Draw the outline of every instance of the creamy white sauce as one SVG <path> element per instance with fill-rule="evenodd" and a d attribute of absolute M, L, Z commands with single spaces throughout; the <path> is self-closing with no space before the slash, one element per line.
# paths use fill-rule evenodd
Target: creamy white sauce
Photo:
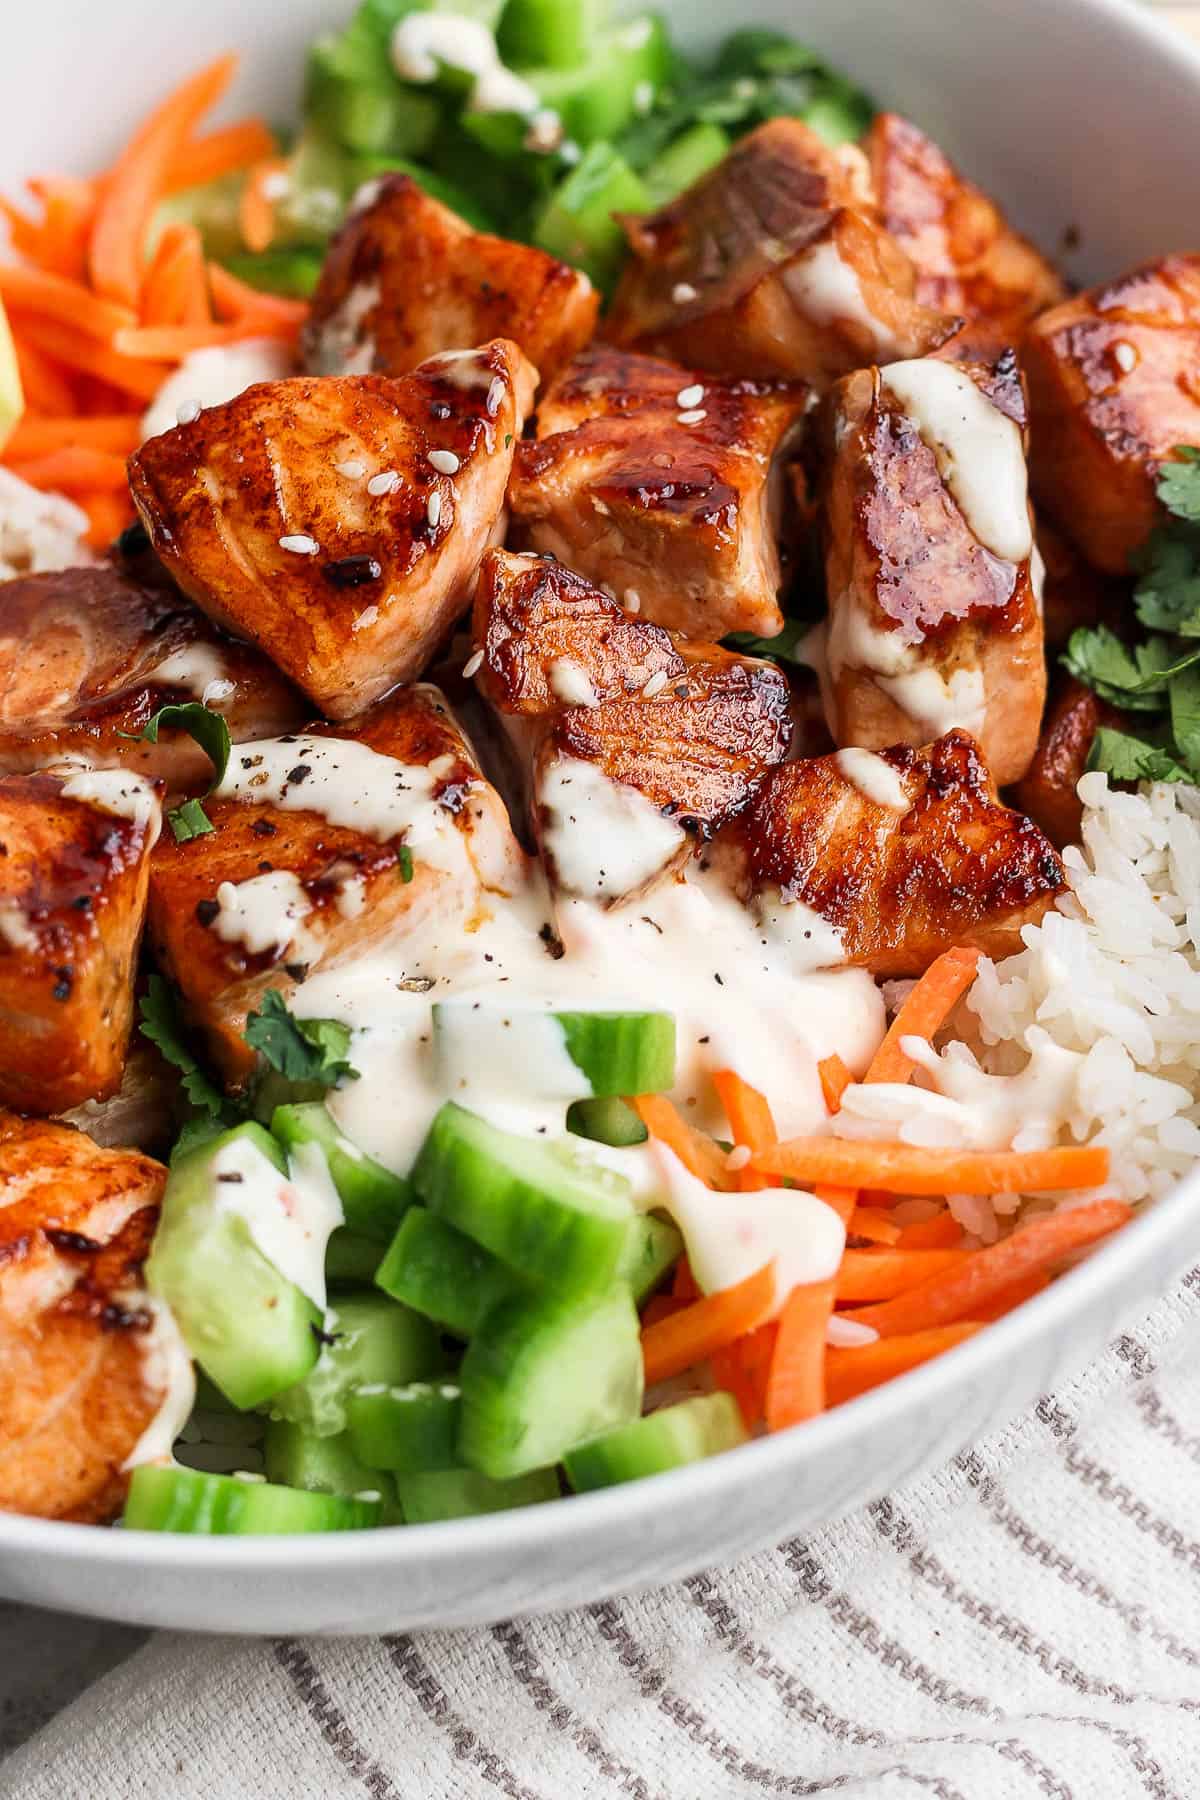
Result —
<path fill-rule="evenodd" d="M 13 950 L 30 952 L 38 949 L 40 938 L 31 925 L 25 908 L 19 900 L 7 898 L 0 902 L 0 942 Z"/>
<path fill-rule="evenodd" d="M 893 344 L 890 332 L 868 309 L 856 271 L 842 260 L 836 241 L 830 236 L 790 262 L 782 271 L 781 278 L 789 296 L 801 314 L 819 327 L 847 321 L 861 328 L 873 348 L 884 352 Z"/>
<path fill-rule="evenodd" d="M 930 740 L 956 727 L 980 735 L 986 718 L 986 694 L 980 667 L 958 667 L 947 677 L 924 661 L 921 636 L 917 627 L 907 628 L 899 622 L 889 628 L 880 628 L 868 617 L 853 594 L 841 594 L 831 607 L 826 645 L 826 673 L 821 683 L 827 718 L 834 736 L 840 735 L 834 685 L 846 670 L 867 675 Z"/>
<path fill-rule="evenodd" d="M 468 997 L 441 1004 L 436 1018 L 434 1040 L 434 1079 L 441 1088 L 471 1110 L 501 1107 L 508 1111 L 525 1112 L 551 1105 L 561 1118 L 570 1102 L 591 1096 L 591 1083 L 569 1054 L 563 1027 L 549 1012 Z"/>
<path fill-rule="evenodd" d="M 866 798 L 875 804 L 901 814 L 907 813 L 911 804 L 900 772 L 875 752 L 852 747 L 836 752 L 835 764 L 840 774 Z"/>
<path fill-rule="evenodd" d="M 312 910 L 312 905 L 299 880 L 293 872 L 276 870 L 254 876 L 240 883 L 222 882 L 218 887 L 216 897 L 218 909 L 212 928 L 223 941 L 242 944 L 250 953 L 281 952 L 294 944 L 303 922 Z"/>
<path fill-rule="evenodd" d="M 549 685 L 555 696 L 566 705 L 575 706 L 596 707 L 599 703 L 595 689 L 587 670 L 570 658 L 563 657 L 552 660 L 548 673 Z"/>
<path fill-rule="evenodd" d="M 147 1387 L 163 1394 L 158 1409 L 131 1450 L 122 1467 L 129 1470 L 144 1463 L 170 1461 L 173 1446 L 193 1409 L 196 1386 L 193 1362 L 169 1307 L 161 1300 L 139 1291 L 130 1301 L 131 1306 L 149 1309 L 152 1315 L 151 1329 L 139 1339 L 143 1365 L 143 1380 Z"/>
<path fill-rule="evenodd" d="M 571 894 L 611 901 L 642 890 L 666 869 L 687 840 L 680 824 L 665 817 L 637 788 L 613 781 L 586 760 L 559 756 L 539 773 L 536 800 L 545 813 L 541 840 L 553 862 L 559 884 Z"/>
<path fill-rule="evenodd" d="M 492 32 L 481 21 L 455 13 L 412 12 L 397 24 L 390 43 L 393 65 L 402 79 L 417 83 L 429 83 L 436 79 L 440 63 L 474 76 L 469 105 L 470 111 L 535 113 L 541 105 L 536 91 L 502 64 Z"/>
<path fill-rule="evenodd" d="M 219 703 L 235 692 L 235 683 L 227 677 L 225 658 L 215 646 L 202 643 L 195 643 L 179 648 L 148 672 L 147 679 L 159 684 L 184 688 L 201 700 L 204 705 L 219 708 Z"/>
<path fill-rule="evenodd" d="M 81 768 L 67 778 L 61 790 L 63 798 L 79 801 L 113 815 L 131 820 L 147 834 L 150 847 L 156 842 L 161 828 L 161 802 L 155 785 L 150 779 L 135 772 L 119 769 L 105 770 Z"/>
<path fill-rule="evenodd" d="M 219 1213 L 240 1217 L 265 1260 L 323 1310 L 325 1305 L 325 1255 L 329 1236 L 343 1221 L 342 1207 L 319 1145 L 311 1143 L 297 1144 L 289 1158 L 289 1172 L 285 1177 L 251 1141 L 236 1138 L 216 1152 L 211 1165 L 215 1208 Z"/>
<path fill-rule="evenodd" d="M 947 679 L 935 668 L 923 667 L 890 677 L 877 676 L 877 684 L 931 741 L 957 727 L 979 737 L 986 721 L 987 705 L 983 674 L 980 668 L 956 668 Z"/>
<path fill-rule="evenodd" d="M 797 974 L 838 967 L 844 960 L 844 944 L 840 931 L 820 914 L 799 900 L 785 900 L 778 890 L 769 890 L 756 899 L 756 912 L 764 935 L 773 947 L 781 951 L 789 967 Z"/>
<path fill-rule="evenodd" d="M 480 349 L 467 349 L 442 351 L 419 366 L 422 370 L 435 375 L 440 379 L 467 390 L 486 388 L 490 391 L 497 382 L 503 391 L 507 391 L 507 382 L 503 375 L 498 375 Z M 494 408 L 489 405 L 489 411 L 499 411 L 499 401 Z"/>
<path fill-rule="evenodd" d="M 284 379 L 293 372 L 293 353 L 277 338 L 253 338 L 226 346 L 215 346 L 197 350 L 188 355 L 159 388 L 142 421 L 143 440 L 176 428 L 181 407 L 188 413 L 194 405 L 198 410 L 230 401 L 254 383 Z"/>
<path fill-rule="evenodd" d="M 668 1147 L 655 1142 L 650 1149 L 661 1179 L 661 1206 L 670 1213 L 685 1241 L 690 1269 L 701 1292 L 708 1294 L 731 1288 L 768 1264 L 774 1264 L 776 1305 L 781 1305 L 795 1286 L 826 1280 L 837 1271 L 845 1246 L 845 1229 L 836 1211 L 808 1192 L 792 1188 L 723 1193 L 711 1190 L 689 1171 Z"/>
<path fill-rule="evenodd" d="M 999 557 L 1018 564 L 1029 557 L 1032 545 L 1026 466 L 1020 431 L 1014 422 L 998 409 L 963 369 L 951 363 L 924 358 L 893 363 L 880 370 L 881 379 L 937 458 L 939 469 L 969 528 L 980 543 Z"/>
<path fill-rule="evenodd" d="M 376 346 L 374 336 L 364 330 L 365 319 L 381 305 L 381 290 L 379 281 L 359 283 L 352 287 L 341 304 L 325 321 L 316 334 L 311 361 L 315 373 L 345 375 L 370 373 L 374 365 Z"/>

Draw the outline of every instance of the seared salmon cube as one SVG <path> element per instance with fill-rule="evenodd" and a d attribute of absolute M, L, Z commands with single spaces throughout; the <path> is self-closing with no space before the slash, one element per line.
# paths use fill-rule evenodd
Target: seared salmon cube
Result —
<path fill-rule="evenodd" d="M 1200 443 L 1200 254 L 1174 254 L 1146 264 L 1119 279 L 1077 295 L 1037 317 L 1025 337 L 1022 358 L 1029 385 L 1032 438 L 1031 474 L 1036 498 L 1096 568 L 1114 575 L 1128 574 L 1131 559 L 1165 515 L 1155 492 L 1159 468 L 1178 446 Z"/>
<path fill-rule="evenodd" d="M 586 276 L 539 249 L 480 232 L 428 194 L 408 175 L 394 174 L 365 185 L 327 254 L 302 340 L 306 367 L 314 374 L 405 374 L 436 353 L 502 338 L 515 342 L 547 382 L 592 338 L 601 299 Z"/>
<path fill-rule="evenodd" d="M 427 666 L 467 601 L 483 549 L 504 530 L 504 492 L 535 381 L 532 369 L 515 345 L 499 339 L 478 350 L 442 355 L 405 377 L 300 378 L 260 385 L 143 445 L 130 461 L 131 489 L 155 548 L 179 584 L 216 623 L 258 645 L 329 717 L 348 718 Z"/>
<path fill-rule="evenodd" d="M 831 732 L 839 745 L 879 749 L 901 742 L 917 747 L 957 726 L 977 736 L 995 778 L 1005 784 L 1023 775 L 1036 745 L 1045 690 L 1042 619 L 1033 579 L 1033 540 L 1025 464 L 1023 394 L 1011 355 L 988 370 L 927 359 L 860 371 L 842 380 L 827 398 L 825 419 L 824 538 L 829 607 L 827 704 Z"/>
<path fill-rule="evenodd" d="M 606 336 L 625 347 L 670 358 L 690 367 L 758 378 L 800 379 L 820 387 L 866 362 L 923 356 L 951 336 L 961 321 L 923 304 L 917 297 L 915 269 L 901 248 L 880 224 L 857 163 L 840 155 L 797 119 L 776 118 L 743 138 L 714 170 L 657 213 L 624 221 L 631 252 L 606 323 Z"/>
<path fill-rule="evenodd" d="M 113 1094 L 119 1086 L 132 1020 L 134 974 L 146 909 L 151 851 L 160 827 L 159 792 L 145 777 L 129 771 L 77 769 L 0 778 L 0 1104 L 45 1115 Z"/>
<path fill-rule="evenodd" d="M 1014 800 L 1060 848 L 1079 841 L 1083 808 L 1076 789 L 1087 768 L 1089 755 L 1098 730 L 1104 725 L 1127 730 L 1130 719 L 1073 677 L 1063 676 L 1053 690 L 1035 755 L 1025 775 L 1012 791 Z"/>
<path fill-rule="evenodd" d="M 783 628 L 779 597 L 784 578 L 779 548 L 788 491 L 786 472 L 810 398 L 806 385 L 705 377 L 671 363 L 599 347 L 581 356 L 543 399 L 538 409 L 537 441 L 521 444 L 509 492 L 514 541 L 556 556 L 590 580 L 603 583 L 647 619 L 695 637 L 715 639 L 737 630 L 770 637 Z"/>

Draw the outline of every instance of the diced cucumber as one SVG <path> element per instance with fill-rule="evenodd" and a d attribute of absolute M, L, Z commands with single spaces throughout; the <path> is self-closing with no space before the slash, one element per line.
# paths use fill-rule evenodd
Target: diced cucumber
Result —
<path fill-rule="evenodd" d="M 559 184 L 534 224 L 533 242 L 562 260 L 583 268 L 598 287 L 608 289 L 615 279 L 625 255 L 625 236 L 614 215 L 622 212 L 643 213 L 651 210 L 650 198 L 642 180 L 607 142 L 593 143 L 576 167 Z"/>
<path fill-rule="evenodd" d="M 356 153 L 418 155 L 431 145 L 441 114 L 436 98 L 397 79 L 384 49 L 382 56 L 374 43 L 364 43 L 351 29 L 337 36 L 318 39 L 309 53 L 304 104 L 306 115 L 324 132 Z"/>
<path fill-rule="evenodd" d="M 651 1295 L 684 1251 L 683 1238 L 673 1224 L 650 1215 L 640 1216 L 628 1240 L 626 1254 L 618 1272 L 620 1280 L 628 1284 L 638 1305 Z"/>
<path fill-rule="evenodd" d="M 534 87 L 545 106 L 558 112 L 566 136 L 582 146 L 608 144 L 650 107 L 674 73 L 675 59 L 662 17 L 644 12 L 594 39 L 582 64 L 575 68 L 522 68 L 522 77 Z"/>
<path fill-rule="evenodd" d="M 334 1231 L 330 1238 L 326 1253 L 326 1281 L 333 1285 L 357 1284 L 361 1286 L 372 1284 L 385 1254 L 379 1243 L 357 1236 L 343 1227 Z"/>
<path fill-rule="evenodd" d="M 712 168 L 722 161 L 732 144 L 728 134 L 717 124 L 701 121 L 675 138 L 641 174 L 654 209 L 664 206 L 690 187 Z"/>
<path fill-rule="evenodd" d="M 512 66 L 542 65 L 549 68 L 574 68 L 585 62 L 594 48 L 596 37 L 607 21 L 609 8 L 605 0 L 507 0 L 497 28 L 497 46 L 503 60 Z"/>
<path fill-rule="evenodd" d="M 269 1129 L 275 1111 L 282 1106 L 323 1102 L 328 1090 L 325 1084 L 313 1081 L 307 1082 L 292 1080 L 275 1070 L 269 1068 L 264 1070 L 253 1091 L 251 1102 L 253 1115 L 258 1122 Z M 311 254 L 311 252 L 297 252 L 294 254 Z"/>
<path fill-rule="evenodd" d="M 615 1097 L 578 1100 L 572 1103 L 566 1114 L 567 1129 L 576 1135 L 617 1148 L 631 1147 L 647 1141 L 648 1133 L 637 1112 L 623 1099 Z"/>
<path fill-rule="evenodd" d="M 324 1319 L 323 1334 L 334 1341 L 322 1343 L 318 1360 L 303 1380 L 272 1397 L 270 1415 L 296 1423 L 320 1437 L 337 1435 L 347 1429 L 346 1404 L 351 1392 L 360 1385 L 380 1383 L 399 1385 L 439 1372 L 446 1363 L 437 1331 L 428 1320 L 381 1294 L 339 1297 Z"/>
<path fill-rule="evenodd" d="M 622 1257 L 633 1214 L 628 1180 L 613 1171 L 574 1160 L 565 1145 L 515 1136 L 448 1101 L 438 1112 L 413 1169 L 413 1186 L 430 1207 L 526 1278 L 571 1294 L 598 1290 L 611 1282 Z"/>
<path fill-rule="evenodd" d="M 403 1386 L 362 1388 L 350 1397 L 347 1408 L 349 1442 L 363 1463 L 378 1469 L 413 1472 L 461 1467 L 457 1446 L 462 1394 L 456 1382 L 438 1383 L 415 1382 Z"/>
<path fill-rule="evenodd" d="M 170 1306 L 188 1349 L 215 1384 L 238 1409 L 250 1409 L 303 1378 L 317 1360 L 316 1328 L 321 1314 L 311 1300 L 279 1272 L 256 1245 L 245 1219 L 225 1206 L 222 1184 L 214 1172 L 214 1162 L 228 1144 L 241 1140 L 279 1174 L 286 1174 L 286 1160 L 277 1142 L 260 1127 L 249 1122 L 208 1141 L 171 1166 L 152 1252 L 146 1266 L 147 1286 Z"/>
<path fill-rule="evenodd" d="M 347 1432 L 335 1437 L 317 1437 L 289 1421 L 273 1420 L 267 1422 L 264 1445 L 265 1468 L 268 1481 L 304 1491 L 356 1497 L 379 1494 L 380 1524 L 394 1524 L 402 1521 L 394 1480 L 387 1472 L 367 1466 L 357 1458 Z"/>
<path fill-rule="evenodd" d="M 144 1464 L 133 1470 L 122 1520 L 126 1528 L 193 1534 L 286 1534 L 363 1529 L 380 1523 L 380 1503 L 206 1473 L 174 1466 Z"/>
<path fill-rule="evenodd" d="M 718 1392 L 677 1403 L 612 1430 L 567 1452 L 562 1459 L 572 1486 L 580 1492 L 625 1482 L 666 1471 L 724 1451 L 746 1441 L 747 1435 L 737 1403 L 729 1393 Z"/>
<path fill-rule="evenodd" d="M 558 1462 L 571 1447 L 638 1416 L 643 1390 L 643 1367 L 637 1314 L 627 1287 L 617 1286 L 590 1300 L 570 1301 L 551 1295 L 501 1301 L 484 1319 L 466 1351 L 459 1374 L 463 1404 L 458 1448 L 463 1462 L 496 1480 L 508 1479 Z"/>
<path fill-rule="evenodd" d="M 244 172 L 235 172 L 166 196 L 155 209 L 147 239 L 147 252 L 153 251 L 165 227 L 170 224 L 195 225 L 200 231 L 206 253 L 219 261 L 244 248 L 239 219 L 239 206 L 246 179 Z"/>
<path fill-rule="evenodd" d="M 305 129 L 287 162 L 288 186 L 275 207 L 277 241 L 291 246 L 309 245 L 324 251 L 331 234 L 342 221 L 347 203 L 359 180 L 355 157 L 343 146 L 311 126 Z M 308 1097 L 291 1093 L 275 1099 Z"/>
<path fill-rule="evenodd" d="M 393 173 L 406 174 L 432 198 L 448 208 L 477 230 L 495 234 L 497 228 L 496 221 L 467 188 L 422 165 L 396 158 L 361 158 L 356 165 L 357 185 Z"/>
<path fill-rule="evenodd" d="M 556 1499 L 560 1496 L 558 1477 L 554 1469 L 542 1469 L 508 1481 L 495 1481 L 473 1470 L 461 1469 L 425 1471 L 397 1477 L 397 1487 L 406 1525 L 412 1525 L 497 1512 Z"/>
<path fill-rule="evenodd" d="M 434 1004 L 432 1011 L 436 1052 L 442 1073 L 452 1082 L 468 1078 L 477 1059 L 480 1039 L 529 1070 L 532 1081 L 548 1050 L 560 1061 L 563 1048 L 594 1096 L 603 1098 L 662 1092 L 674 1084 L 676 1040 L 674 1015 L 664 1012 L 604 1011 L 568 1011 L 548 1013 L 530 1008 L 497 1006 L 468 999 Z"/>
<path fill-rule="evenodd" d="M 321 1148 L 332 1180 L 342 1203 L 346 1227 L 357 1235 L 388 1243 L 413 1195 L 409 1183 L 362 1152 L 345 1137 L 321 1100 L 302 1104 L 277 1106 L 271 1118 L 270 1130 L 289 1152 L 301 1143 L 315 1143 Z"/>
<path fill-rule="evenodd" d="M 829 76 L 830 90 L 811 101 L 800 114 L 807 125 L 833 146 L 856 141 L 871 122 L 872 104 L 861 91 L 839 78 Z"/>
<path fill-rule="evenodd" d="M 226 255 L 223 266 L 237 278 L 258 291 L 294 298 L 309 298 L 315 290 L 320 274 L 322 259 L 315 251 L 300 249 L 272 249 L 256 253 L 238 253 Z"/>
<path fill-rule="evenodd" d="M 490 1252 L 423 1206 L 411 1206 L 374 1278 L 377 1285 L 390 1295 L 459 1337 L 469 1339 L 491 1306 L 521 1286 L 519 1278 Z"/>

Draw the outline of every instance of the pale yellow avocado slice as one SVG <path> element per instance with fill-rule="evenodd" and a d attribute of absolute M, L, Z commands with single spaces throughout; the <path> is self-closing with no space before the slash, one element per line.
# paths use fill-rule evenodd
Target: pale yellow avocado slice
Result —
<path fill-rule="evenodd" d="M 0 302 L 0 450 L 2 450 L 24 410 L 24 397 L 11 332 L 2 302 Z"/>

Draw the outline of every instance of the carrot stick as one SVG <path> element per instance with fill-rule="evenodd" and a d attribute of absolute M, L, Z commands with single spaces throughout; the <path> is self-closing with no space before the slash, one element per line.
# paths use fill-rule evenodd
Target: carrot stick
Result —
<path fill-rule="evenodd" d="M 65 448 L 79 446 L 126 456 L 134 450 L 140 441 L 140 416 L 133 414 L 104 415 L 87 418 L 49 417 L 28 410 L 13 429 L 4 449 L 5 460 L 37 458 Z"/>
<path fill-rule="evenodd" d="M 147 326 L 211 324 L 202 240 L 196 227 L 182 223 L 169 225 L 163 232 L 144 282 L 142 302 L 142 323 Z"/>
<path fill-rule="evenodd" d="M 682 1309 L 686 1305 L 685 1301 L 668 1294 L 655 1294 L 646 1304 L 641 1313 L 641 1322 L 644 1329 L 664 1318 L 668 1317 Z"/>
<path fill-rule="evenodd" d="M 89 527 L 85 540 L 93 547 L 100 550 L 106 549 L 134 517 L 133 505 L 127 491 L 123 494 L 115 492 L 98 492 L 94 494 L 73 496 L 89 518 Z"/>
<path fill-rule="evenodd" d="M 948 950 L 934 961 L 919 980 L 894 1018 L 864 1078 L 866 1082 L 908 1082 L 916 1065 L 900 1049 L 900 1040 L 907 1036 L 917 1036 L 931 1040 L 975 977 L 980 954 L 977 950 L 961 947 Z"/>
<path fill-rule="evenodd" d="M 880 1304 L 866 1306 L 854 1316 L 889 1338 L 974 1317 L 977 1308 L 986 1307 L 1013 1284 L 1060 1261 L 1064 1256 L 1114 1231 L 1132 1216 L 1129 1206 L 1118 1200 L 1101 1200 L 1037 1218 L 997 1244 L 964 1255 L 955 1251 L 909 1253 L 924 1256 L 960 1257 L 958 1265 Z"/>
<path fill-rule="evenodd" d="M 972 1308 L 972 1319 L 982 1322 L 991 1322 L 1005 1315 L 1016 1307 L 1045 1289 L 1050 1284 L 1050 1276 L 1039 1271 L 1012 1283 L 988 1302 L 977 1304 Z"/>
<path fill-rule="evenodd" d="M 0 195 L 0 214 L 7 223 L 10 243 L 21 255 L 36 260 L 40 249 L 40 230 L 37 221 Z"/>
<path fill-rule="evenodd" d="M 58 321 L 85 335 L 107 343 L 119 331 L 136 323 L 136 315 L 129 309 L 97 296 L 81 284 L 58 275 L 16 265 L 0 264 L 0 295 L 7 307 L 19 315 L 26 312 Z"/>
<path fill-rule="evenodd" d="M 880 1187 L 907 1195 L 1033 1193 L 1098 1186 L 1108 1178 L 1109 1152 L 1100 1146 L 1070 1146 L 1030 1152 L 982 1151 L 919 1147 L 896 1143 L 818 1138 L 797 1138 L 754 1154 L 751 1165 L 764 1173 L 785 1175 L 809 1187 L 813 1182 L 847 1187 Z"/>
<path fill-rule="evenodd" d="M 30 344 L 68 367 L 97 377 L 146 402 L 153 398 L 170 370 L 164 365 L 121 355 L 114 349 L 85 338 L 55 321 L 27 317 L 21 321 L 20 335 L 22 343 Z"/>
<path fill-rule="evenodd" d="M 243 241 L 250 252 L 261 252 L 269 248 L 275 234 L 275 210 L 269 191 L 272 180 L 284 171 L 285 165 L 281 159 L 273 156 L 256 165 L 251 171 L 241 196 L 238 215 L 239 227 Z"/>
<path fill-rule="evenodd" d="M 236 325 L 210 323 L 205 324 L 136 327 L 119 330 L 114 337 L 114 348 L 123 357 L 179 362 L 196 350 L 228 345 L 244 334 Z"/>
<path fill-rule="evenodd" d="M 96 292 L 133 308 L 140 295 L 145 237 L 153 210 L 164 192 L 169 171 L 200 120 L 225 90 L 232 76 L 237 59 L 226 54 L 181 85 L 145 119 L 116 162 L 100 200 L 89 246 L 89 273 Z"/>
<path fill-rule="evenodd" d="M 769 1103 L 764 1095 L 730 1069 L 714 1073 L 713 1081 L 725 1112 L 736 1144 L 753 1150 L 770 1146 L 779 1141 Z M 746 1166 L 737 1172 L 733 1184 L 741 1191 L 753 1191 L 769 1185 L 764 1177 Z"/>
<path fill-rule="evenodd" d="M 903 1227 L 899 1239 L 899 1247 L 904 1250 L 953 1248 L 959 1244 L 963 1235 L 961 1226 L 949 1211 L 943 1211 L 930 1218 Z"/>
<path fill-rule="evenodd" d="M 724 1154 L 714 1140 L 687 1123 L 670 1100 L 660 1094 L 629 1097 L 628 1103 L 635 1108 L 651 1136 L 666 1144 L 690 1172 L 709 1186 L 727 1191 L 730 1185 L 730 1178 L 725 1166 Z"/>
<path fill-rule="evenodd" d="M 825 1392 L 827 1407 L 839 1405 L 951 1349 L 983 1328 L 978 1322 L 964 1322 L 909 1335 L 881 1339 L 877 1342 L 851 1348 L 829 1348 L 825 1360 Z"/>
<path fill-rule="evenodd" d="M 847 1225 L 855 1209 L 858 1199 L 857 1189 L 817 1184 L 811 1188 L 814 1197 L 828 1205 L 837 1213 L 843 1224 Z"/>
<path fill-rule="evenodd" d="M 768 1263 L 736 1285 L 704 1297 L 650 1326 L 641 1336 L 646 1384 L 661 1381 L 695 1366 L 726 1345 L 766 1322 L 775 1310 L 775 1266 Z"/>
<path fill-rule="evenodd" d="M 734 1394 L 747 1429 L 754 1429 L 765 1417 L 767 1383 L 779 1327 L 777 1321 L 770 1321 L 725 1347 L 712 1353 L 710 1364 L 716 1386 Z"/>
<path fill-rule="evenodd" d="M 68 446 L 39 457 L 9 463 L 12 472 L 35 488 L 49 490 L 120 492 L 128 485 L 125 457 L 84 446 Z"/>
<path fill-rule="evenodd" d="M 879 1209 L 856 1205 L 847 1223 L 848 1233 L 884 1245 L 896 1245 L 901 1239 L 901 1228 L 888 1217 L 887 1213 Z"/>
<path fill-rule="evenodd" d="M 831 1115 L 840 1109 L 842 1095 L 853 1079 L 850 1071 L 839 1055 L 834 1053 L 818 1062 L 818 1074 L 826 1106 Z"/>
<path fill-rule="evenodd" d="M 236 277 L 217 263 L 209 263 L 209 276 L 214 305 L 220 316 L 233 319 L 273 320 L 280 330 L 297 330 L 307 317 L 309 310 L 308 303 L 261 292 Z M 271 334 L 264 324 L 264 335 Z"/>
<path fill-rule="evenodd" d="M 974 1253 L 968 1250 L 845 1250 L 837 1277 L 837 1298 L 839 1302 L 885 1301 L 955 1268 L 960 1262 Z"/>
<path fill-rule="evenodd" d="M 80 282 L 86 279 L 87 247 L 97 202 L 98 192 L 95 182 L 59 177 L 48 180 L 30 180 L 29 187 L 42 199 L 44 212 L 38 235 L 36 261 L 43 270 Z"/>
<path fill-rule="evenodd" d="M 825 1408 L 825 1385 L 826 1329 L 833 1305 L 833 1282 L 826 1281 L 798 1286 L 791 1291 L 781 1314 L 766 1390 L 765 1416 L 768 1429 L 774 1432 L 818 1414 Z"/>
<path fill-rule="evenodd" d="M 76 400 L 66 373 L 28 342 L 26 337 L 18 334 L 14 339 L 14 348 L 26 403 L 41 413 L 58 417 L 68 416 L 76 412 Z"/>
<path fill-rule="evenodd" d="M 278 148 L 276 139 L 264 122 L 255 117 L 207 132 L 182 145 L 171 162 L 165 179 L 164 192 L 170 194 L 190 187 L 202 185 L 276 155 Z"/>
<path fill-rule="evenodd" d="M 695 1281 L 688 1259 L 685 1254 L 677 1262 L 674 1273 L 671 1290 L 671 1297 L 682 1301 L 689 1302 L 700 1297 L 700 1291 Z"/>

